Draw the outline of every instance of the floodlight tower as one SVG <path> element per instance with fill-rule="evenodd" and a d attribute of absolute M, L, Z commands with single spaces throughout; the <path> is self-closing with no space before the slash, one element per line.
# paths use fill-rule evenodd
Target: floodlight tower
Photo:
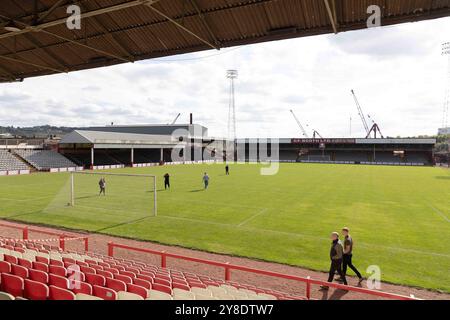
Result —
<path fill-rule="evenodd" d="M 227 78 L 230 79 L 229 107 L 228 116 L 228 138 L 233 140 L 235 143 L 236 139 L 236 119 L 235 98 L 235 92 L 234 81 L 238 76 L 238 71 L 236 70 L 227 70 Z"/>
<path fill-rule="evenodd" d="M 443 113 L 442 128 L 447 128 L 448 126 L 449 107 L 450 103 L 450 42 L 447 42 L 442 44 L 442 55 L 448 57 L 447 74 L 446 78 L 447 78 L 446 88 L 445 101 L 444 99 Z"/>

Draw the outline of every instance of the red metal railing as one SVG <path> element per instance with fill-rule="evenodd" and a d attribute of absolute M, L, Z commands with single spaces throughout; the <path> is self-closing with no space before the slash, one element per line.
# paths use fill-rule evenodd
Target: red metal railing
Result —
<path fill-rule="evenodd" d="M 358 287 L 344 285 L 336 283 L 331 283 L 319 280 L 312 279 L 309 277 L 306 278 L 292 275 L 284 274 L 258 269 L 226 263 L 191 257 L 171 253 L 164 251 L 160 251 L 134 247 L 126 245 L 108 242 L 108 256 L 113 257 L 114 255 L 114 248 L 118 248 L 145 253 L 157 255 L 161 257 L 161 267 L 166 268 L 167 266 L 167 258 L 172 258 L 187 261 L 199 263 L 212 266 L 220 267 L 224 269 L 224 277 L 225 281 L 230 281 L 232 270 L 240 271 L 290 280 L 301 282 L 306 284 L 305 295 L 306 299 L 311 299 L 311 285 L 321 285 L 370 295 L 384 298 L 400 300 L 419 300 L 415 298 L 386 292 L 379 291 Z"/>
<path fill-rule="evenodd" d="M 23 231 L 22 232 L 22 240 L 27 240 L 32 241 L 34 240 L 29 239 L 29 232 L 34 232 L 38 233 L 52 236 L 56 236 L 59 238 L 57 242 L 60 249 L 65 250 L 66 245 L 66 241 L 71 241 L 77 239 L 84 241 L 84 250 L 87 252 L 89 249 L 89 241 L 88 237 L 83 237 L 73 236 L 62 233 L 47 231 L 32 227 L 26 226 L 21 226 L 17 225 L 0 223 L 0 227 L 9 228 Z"/>

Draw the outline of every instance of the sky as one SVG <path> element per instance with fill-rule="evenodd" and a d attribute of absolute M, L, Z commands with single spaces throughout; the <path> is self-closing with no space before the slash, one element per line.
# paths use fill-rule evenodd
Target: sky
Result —
<path fill-rule="evenodd" d="M 450 40 L 450 18 L 441 19 L 320 36 L 293 39 L 170 57 L 64 74 L 25 79 L 22 83 L 0 84 L 0 126 L 32 126 L 36 125 L 75 126 L 140 124 L 169 123 L 181 112 L 179 123 L 189 123 L 189 113 L 194 113 L 194 122 L 208 127 L 210 136 L 227 137 L 229 97 L 229 81 L 226 77 L 226 69 L 238 69 L 239 76 L 235 83 L 237 137 L 277 137 L 286 138 L 303 137 L 289 110 L 293 109 L 309 134 L 315 129 L 324 137 L 364 137 L 364 129 L 351 93 L 353 88 L 365 113 L 377 122 L 385 136 L 435 135 L 442 122 L 448 71 L 447 66 L 450 60 L 441 55 L 441 44 Z"/>

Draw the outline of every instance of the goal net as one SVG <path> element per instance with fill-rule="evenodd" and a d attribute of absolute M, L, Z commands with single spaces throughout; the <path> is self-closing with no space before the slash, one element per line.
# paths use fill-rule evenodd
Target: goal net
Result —
<path fill-rule="evenodd" d="M 67 206 L 79 209 L 85 209 L 98 212 L 105 211 L 113 213 L 118 212 L 140 215 L 147 214 L 157 216 L 157 199 L 156 176 L 144 174 L 125 174 L 98 172 L 72 172 L 66 187 L 67 192 L 59 197 L 66 195 Z"/>

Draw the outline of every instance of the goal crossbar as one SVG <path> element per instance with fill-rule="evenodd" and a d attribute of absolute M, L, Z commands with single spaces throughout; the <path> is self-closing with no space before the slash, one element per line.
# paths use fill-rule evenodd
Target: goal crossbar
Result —
<path fill-rule="evenodd" d="M 131 174 L 121 173 L 99 172 L 93 172 L 73 171 L 75 172 L 71 172 L 70 185 L 70 189 L 71 197 L 70 202 L 71 206 L 75 206 L 75 197 L 74 180 L 74 176 L 77 175 L 92 175 L 111 176 L 136 177 L 147 178 L 151 178 L 153 179 L 154 199 L 154 216 L 157 216 L 157 194 L 156 175 L 142 174 Z"/>

